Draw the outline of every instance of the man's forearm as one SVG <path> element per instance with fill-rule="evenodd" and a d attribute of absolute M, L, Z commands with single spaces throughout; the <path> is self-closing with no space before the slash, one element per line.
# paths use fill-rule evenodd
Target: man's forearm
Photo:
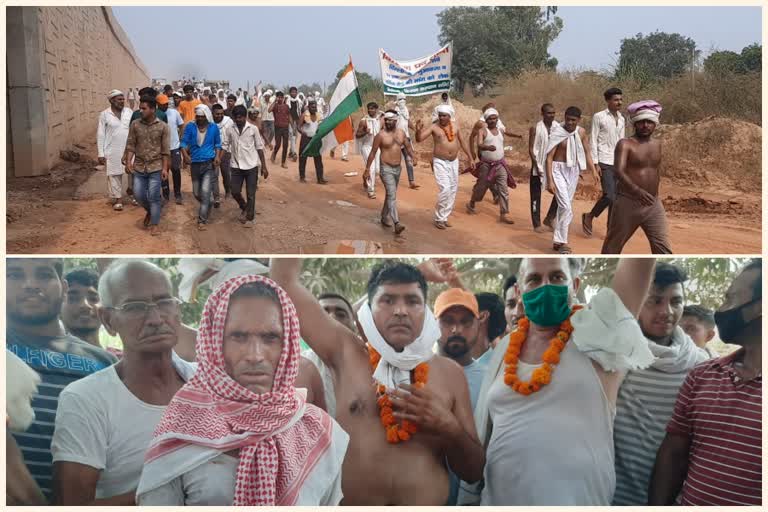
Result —
<path fill-rule="evenodd" d="M 658 452 L 652 473 L 650 486 L 648 492 L 648 505 L 655 506 L 673 505 L 687 475 L 688 463 L 688 450 L 675 449 L 675 441 L 668 433 Z"/>
<path fill-rule="evenodd" d="M 446 445 L 447 449 L 446 454 L 449 465 L 451 469 L 461 480 L 471 483 L 477 482 L 482 478 L 485 464 L 485 455 L 482 447 L 479 442 L 473 440 L 467 432 L 462 429 L 460 433 L 447 440 Z"/>

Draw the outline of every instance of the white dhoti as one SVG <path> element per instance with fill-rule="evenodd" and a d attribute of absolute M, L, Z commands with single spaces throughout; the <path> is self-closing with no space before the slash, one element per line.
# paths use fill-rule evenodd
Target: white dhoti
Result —
<path fill-rule="evenodd" d="M 121 199 L 123 194 L 123 183 L 125 174 L 121 174 L 117 175 L 107 175 L 108 192 L 111 199 Z"/>
<path fill-rule="evenodd" d="M 437 158 L 433 158 L 433 166 L 435 179 L 438 187 L 438 194 L 434 220 L 438 222 L 446 222 L 454 207 L 458 187 L 459 165 L 459 158 L 451 161 Z"/>
<path fill-rule="evenodd" d="M 381 151 L 378 150 L 371 166 L 369 179 L 367 181 L 367 191 L 370 193 L 374 193 L 376 179 L 380 172 L 380 159 Z M 360 152 L 362 156 L 364 166 L 366 165 L 372 149 L 372 146 L 362 145 L 360 147 Z"/>
<path fill-rule="evenodd" d="M 569 226 L 573 218 L 573 207 L 572 205 L 579 178 L 580 172 L 578 165 L 568 167 L 565 162 L 558 162 L 556 161 L 552 163 L 552 173 L 554 184 L 556 198 L 558 207 L 553 238 L 554 243 L 563 244 L 567 244 L 568 240 L 568 232 Z"/>

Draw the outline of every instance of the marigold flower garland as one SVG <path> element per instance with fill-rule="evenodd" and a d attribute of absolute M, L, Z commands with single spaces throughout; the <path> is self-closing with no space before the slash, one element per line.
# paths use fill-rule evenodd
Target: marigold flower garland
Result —
<path fill-rule="evenodd" d="M 505 367 L 504 382 L 515 391 L 523 395 L 529 395 L 540 390 L 544 386 L 550 383 L 554 366 L 560 362 L 560 355 L 574 330 L 569 318 L 582 306 L 575 305 L 568 318 L 561 324 L 555 337 L 551 339 L 548 349 L 542 354 L 543 365 L 534 370 L 529 381 L 523 381 L 518 378 L 517 371 L 519 356 L 523 345 L 527 339 L 530 322 L 527 317 L 522 317 L 518 320 L 517 329 L 510 336 L 510 341 L 504 357 Z"/>
<path fill-rule="evenodd" d="M 397 421 L 394 416 L 391 399 L 386 393 L 386 387 L 379 384 L 377 387 L 377 402 L 380 409 L 380 416 L 381 422 L 385 429 L 387 441 L 393 444 L 409 440 L 418 430 L 418 426 L 408 420 L 404 420 L 398 425 Z M 428 376 L 429 367 L 428 363 L 420 363 L 412 372 L 412 379 L 414 386 L 420 388 L 425 386 Z M 375 370 L 382 356 L 370 345 L 367 345 L 369 356 L 369 360 L 372 370 Z"/>
<path fill-rule="evenodd" d="M 453 142 L 455 138 L 455 133 L 453 129 L 453 125 L 450 121 L 447 126 L 447 131 L 445 126 L 440 126 L 440 127 L 445 134 L 449 142 Z"/>

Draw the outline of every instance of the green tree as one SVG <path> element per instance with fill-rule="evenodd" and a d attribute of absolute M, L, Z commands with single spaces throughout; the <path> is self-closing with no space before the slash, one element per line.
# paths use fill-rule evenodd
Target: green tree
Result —
<path fill-rule="evenodd" d="M 555 15 L 556 8 L 505 6 L 495 7 L 485 6 L 481 7 L 453 7 L 443 10 L 437 15 L 440 28 L 439 44 L 453 43 L 452 77 L 457 91 L 462 94 L 465 87 L 483 84 L 486 88 L 494 85 L 504 78 L 516 76 L 526 69 L 554 68 L 558 62 L 548 54 L 549 47 L 562 30 L 563 21 Z"/>
<path fill-rule="evenodd" d="M 740 54 L 732 51 L 717 51 L 710 54 L 703 62 L 705 71 L 716 75 L 731 74 L 743 74 L 746 70 L 745 66 Z"/>
<path fill-rule="evenodd" d="M 632 38 L 623 39 L 619 51 L 619 58 L 615 73 L 618 79 L 634 79 L 641 85 L 657 82 L 662 79 L 671 78 L 681 74 L 690 69 L 694 66 L 700 54 L 694 41 L 690 38 L 677 33 L 668 33 L 656 31 L 646 36 L 639 34 Z"/>
<path fill-rule="evenodd" d="M 755 43 L 742 49 L 740 57 L 747 72 L 761 72 L 762 66 L 762 44 Z"/>

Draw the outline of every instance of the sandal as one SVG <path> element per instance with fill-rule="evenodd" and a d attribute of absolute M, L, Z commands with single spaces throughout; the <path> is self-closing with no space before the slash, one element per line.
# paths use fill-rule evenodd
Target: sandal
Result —
<path fill-rule="evenodd" d="M 566 244 L 562 244 L 558 250 L 559 254 L 568 255 L 568 254 L 572 254 L 572 249 Z"/>
<path fill-rule="evenodd" d="M 466 209 L 469 214 L 476 214 L 476 211 L 474 207 L 469 203 L 466 204 Z"/>
<path fill-rule="evenodd" d="M 123 211 L 123 204 L 118 202 L 113 204 L 113 210 L 118 211 Z"/>

